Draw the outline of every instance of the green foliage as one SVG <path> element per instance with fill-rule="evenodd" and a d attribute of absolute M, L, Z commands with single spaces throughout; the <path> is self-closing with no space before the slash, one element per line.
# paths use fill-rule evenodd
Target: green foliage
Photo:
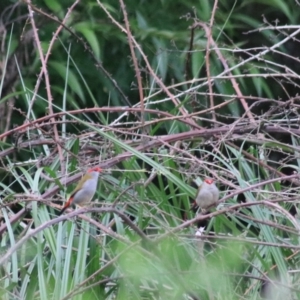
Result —
<path fill-rule="evenodd" d="M 125 2 L 130 31 L 137 44 L 126 35 L 124 12 L 119 2 L 82 1 L 72 8 L 73 1 L 35 1 L 32 5 L 34 20 L 27 19 L 29 8 L 26 3 L 5 0 L 0 2 L 2 43 L 1 47 L 0 114 L 1 202 L 0 299 L 263 299 L 299 299 L 299 214 L 297 204 L 300 184 L 298 180 L 299 162 L 299 78 L 298 39 L 299 7 L 297 1 L 237 1 L 219 0 L 215 11 L 213 1 L 145 1 L 129 0 Z M 104 168 L 95 198 L 94 206 L 57 217 L 58 210 L 82 172 L 92 165 L 99 165 Z M 195 198 L 196 188 L 206 176 L 216 178 L 224 201 L 209 213 L 190 211 L 190 202 Z M 44 67 L 39 49 L 50 55 Z M 134 68 L 135 57 L 139 72 Z M 137 78 L 143 83 L 139 89 Z M 135 54 L 130 51 L 130 42 Z"/>

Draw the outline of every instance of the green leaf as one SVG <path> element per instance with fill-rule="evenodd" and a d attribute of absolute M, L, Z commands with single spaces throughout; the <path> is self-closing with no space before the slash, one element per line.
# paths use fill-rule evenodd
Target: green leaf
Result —
<path fill-rule="evenodd" d="M 88 42 L 95 55 L 99 60 L 101 56 L 99 42 L 99 38 L 97 38 L 96 33 L 95 35 L 94 29 L 90 28 L 92 27 L 92 24 L 89 22 L 79 22 L 81 23 L 77 23 L 74 25 L 74 29 L 82 34 Z"/>
<path fill-rule="evenodd" d="M 81 86 L 77 78 L 77 77 L 72 70 L 68 70 L 68 82 L 69 88 L 73 91 L 79 96 L 82 101 L 85 101 L 85 97 Z M 66 77 L 66 71 L 67 71 L 65 66 L 57 62 L 48 62 L 49 66 L 53 68 L 61 77 L 64 81 Z"/>

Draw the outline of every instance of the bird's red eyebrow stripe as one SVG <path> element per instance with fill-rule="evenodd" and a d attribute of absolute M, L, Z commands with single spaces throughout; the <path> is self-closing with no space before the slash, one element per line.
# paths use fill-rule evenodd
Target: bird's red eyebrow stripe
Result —
<path fill-rule="evenodd" d="M 213 180 L 211 179 L 205 179 L 204 181 L 209 184 L 212 184 L 213 182 Z"/>

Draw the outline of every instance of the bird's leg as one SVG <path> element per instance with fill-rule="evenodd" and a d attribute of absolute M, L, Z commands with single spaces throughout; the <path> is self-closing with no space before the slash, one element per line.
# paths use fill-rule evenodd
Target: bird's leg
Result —
<path fill-rule="evenodd" d="M 207 211 L 206 209 L 202 208 L 200 210 L 200 215 L 204 215 Z"/>

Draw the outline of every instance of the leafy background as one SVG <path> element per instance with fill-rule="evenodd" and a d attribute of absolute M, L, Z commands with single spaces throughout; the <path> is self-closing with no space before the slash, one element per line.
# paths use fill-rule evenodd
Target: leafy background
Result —
<path fill-rule="evenodd" d="M 299 165 L 299 36 L 299 2 L 294 0 L 236 1 L 113 1 L 5 1 L 0 2 L 1 63 L 0 98 L 1 216 L 0 299 L 283 299 L 299 299 L 299 219 L 298 215 Z M 69 211 L 64 216 L 57 217 L 58 211 L 77 181 L 89 166 L 104 167 L 93 206 Z M 214 178 L 222 193 L 218 207 L 205 213 L 189 210 L 198 186 L 206 176 Z"/>

